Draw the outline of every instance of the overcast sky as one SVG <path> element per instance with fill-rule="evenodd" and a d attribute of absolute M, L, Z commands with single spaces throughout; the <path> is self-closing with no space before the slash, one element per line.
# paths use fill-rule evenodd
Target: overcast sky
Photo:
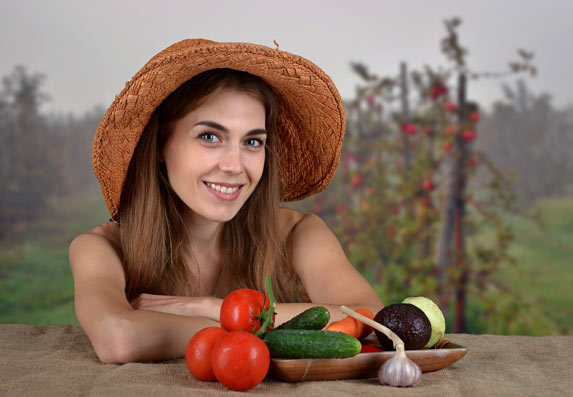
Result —
<path fill-rule="evenodd" d="M 397 74 L 400 61 L 407 61 L 412 68 L 419 68 L 426 63 L 434 66 L 445 65 L 446 61 L 440 51 L 439 40 L 446 35 L 442 20 L 456 15 L 464 19 L 460 31 L 462 44 L 470 49 L 469 64 L 476 71 L 505 71 L 509 61 L 516 59 L 516 48 L 524 48 L 535 53 L 534 63 L 538 68 L 540 76 L 527 82 L 535 93 L 546 92 L 552 95 L 557 106 L 573 104 L 573 46 L 570 41 L 573 30 L 573 1 L 563 0 L 451 0 L 381 0 L 373 1 L 303 0 L 201 1 L 187 0 L 97 0 L 0 0 L 0 76 L 6 76 L 18 64 L 24 65 L 32 72 L 40 72 L 46 75 L 44 89 L 52 98 L 43 110 L 80 114 L 98 104 L 107 107 L 129 79 L 156 53 L 175 42 L 187 38 L 205 38 L 217 41 L 245 41 L 274 47 L 273 40 L 277 41 L 283 50 L 309 58 L 330 75 L 344 98 L 352 97 L 359 79 L 350 69 L 350 61 L 362 61 L 379 75 Z M 499 81 L 481 80 L 469 86 L 469 96 L 485 105 L 503 97 Z"/>

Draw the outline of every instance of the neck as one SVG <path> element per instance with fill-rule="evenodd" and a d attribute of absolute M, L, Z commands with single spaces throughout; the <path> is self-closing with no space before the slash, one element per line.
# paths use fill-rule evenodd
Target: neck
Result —
<path fill-rule="evenodd" d="M 215 222 L 199 217 L 191 215 L 188 218 L 188 233 L 192 249 L 199 250 L 202 252 L 212 252 L 218 247 L 218 241 L 223 225 L 222 223 Z"/>

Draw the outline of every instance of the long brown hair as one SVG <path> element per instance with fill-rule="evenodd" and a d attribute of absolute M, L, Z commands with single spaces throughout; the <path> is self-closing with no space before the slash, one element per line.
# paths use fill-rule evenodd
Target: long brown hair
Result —
<path fill-rule="evenodd" d="M 265 162 L 262 176 L 256 188 L 234 218 L 224 224 L 218 241 L 222 270 L 232 281 L 233 288 L 251 288 L 263 291 L 265 274 L 270 274 L 275 296 L 279 302 L 300 301 L 303 292 L 301 284 L 290 264 L 289 238 L 281 240 L 279 225 L 280 186 L 279 182 L 278 133 L 276 123 L 278 109 L 274 94 L 269 86 L 260 78 L 245 72 L 228 69 L 216 69 L 201 73 L 180 86 L 157 108 L 142 134 L 131 160 L 120 203 L 121 247 L 126 278 L 126 294 L 129 300 L 143 292 L 172 295 L 193 296 L 198 295 L 199 281 L 192 276 L 185 261 L 195 261 L 190 250 L 184 216 L 186 206 L 170 187 L 164 166 L 160 159 L 163 148 L 173 130 L 175 122 L 204 103 L 223 88 L 230 88 L 252 95 L 264 104 L 266 111 L 266 127 L 267 133 Z"/>

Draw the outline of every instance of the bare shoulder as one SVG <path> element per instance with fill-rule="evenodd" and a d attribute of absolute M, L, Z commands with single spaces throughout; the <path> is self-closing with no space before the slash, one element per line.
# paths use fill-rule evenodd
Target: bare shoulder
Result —
<path fill-rule="evenodd" d="M 280 207 L 279 218 L 281 230 L 286 230 L 284 231 L 290 232 L 293 228 L 301 219 L 305 217 L 306 214 L 301 212 L 300 211 L 285 207 Z"/>
<path fill-rule="evenodd" d="M 321 231 L 328 234 L 331 233 L 330 229 L 326 223 L 318 216 L 312 213 L 305 213 L 289 208 L 281 208 L 281 229 L 287 231 L 295 237 L 304 234 L 320 232 Z"/>
<path fill-rule="evenodd" d="M 94 228 L 83 234 L 88 235 L 98 236 L 108 241 L 115 246 L 119 246 L 120 232 L 118 225 L 111 222 L 107 222 Z"/>
<path fill-rule="evenodd" d="M 120 247 L 120 238 L 119 229 L 116 224 L 107 223 L 96 227 L 78 236 L 71 242 L 69 250 L 69 258 L 70 264 L 76 283 L 96 277 L 111 278 L 123 284 L 124 280 L 124 273 L 122 263 L 122 257 Z"/>
<path fill-rule="evenodd" d="M 324 233 L 330 233 L 330 229 L 320 217 L 312 213 L 305 213 L 289 208 L 281 207 L 279 215 L 280 221 L 280 230 L 284 233 L 283 237 L 285 238 L 289 237 L 294 239 L 303 235 L 314 233 L 322 231 Z"/>
<path fill-rule="evenodd" d="M 318 216 L 312 213 L 304 213 L 294 210 L 288 209 L 285 213 L 284 218 L 281 225 L 290 240 L 295 269 L 300 266 L 305 267 L 308 260 L 313 261 L 318 257 L 333 257 L 338 258 L 339 262 L 347 263 L 346 257 L 336 237 L 328 225 Z"/>
<path fill-rule="evenodd" d="M 99 246 L 103 244 L 108 246 L 119 252 L 120 246 L 120 235 L 118 226 L 110 222 L 108 222 L 79 235 L 73 240 L 70 246 L 70 250 L 76 249 L 80 247 L 83 248 L 89 247 L 93 245 Z"/>

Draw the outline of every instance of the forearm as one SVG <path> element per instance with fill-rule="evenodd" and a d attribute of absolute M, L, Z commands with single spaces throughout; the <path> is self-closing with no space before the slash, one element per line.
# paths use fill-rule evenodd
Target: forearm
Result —
<path fill-rule="evenodd" d="M 102 320 L 103 326 L 107 327 L 106 337 L 91 341 L 100 360 L 105 363 L 116 363 L 160 361 L 184 357 L 185 349 L 190 338 L 201 329 L 211 326 L 220 326 L 219 322 L 205 317 L 193 317 L 146 310 L 133 310 Z"/>
<path fill-rule="evenodd" d="M 220 299 L 210 298 L 187 298 L 175 297 L 147 296 L 147 298 L 137 301 L 145 306 L 133 308 L 128 305 L 118 304 L 113 304 L 102 299 L 90 307 L 81 304 L 76 307 L 78 318 L 82 327 L 87 334 L 100 360 L 105 363 L 118 363 L 167 360 L 184 356 L 185 348 L 190 338 L 198 331 L 209 326 L 219 326 Z M 162 304 L 156 306 L 153 302 Z"/>

